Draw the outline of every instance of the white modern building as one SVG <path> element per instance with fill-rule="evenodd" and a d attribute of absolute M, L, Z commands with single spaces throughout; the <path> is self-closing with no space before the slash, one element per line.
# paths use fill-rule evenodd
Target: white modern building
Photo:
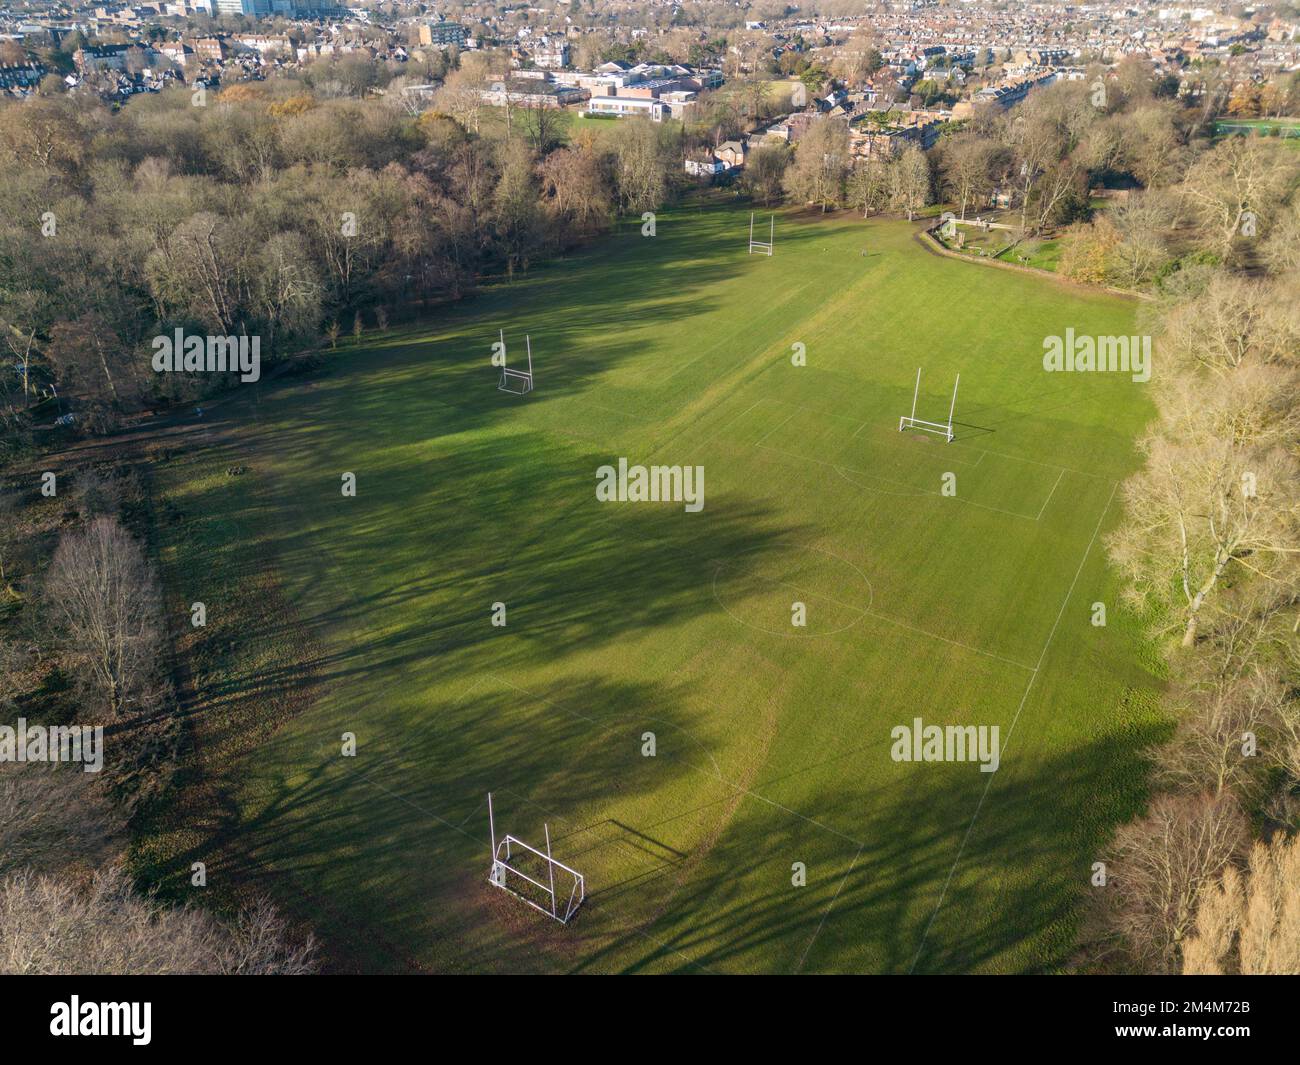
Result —
<path fill-rule="evenodd" d="M 661 122 L 669 106 L 662 100 L 645 97 L 621 96 L 594 96 L 589 100 L 587 110 L 589 114 L 622 117 L 630 115 L 646 115 L 654 121 Z"/>

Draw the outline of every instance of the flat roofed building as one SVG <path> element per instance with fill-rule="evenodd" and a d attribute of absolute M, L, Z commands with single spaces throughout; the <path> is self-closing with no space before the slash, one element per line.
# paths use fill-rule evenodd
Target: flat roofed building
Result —
<path fill-rule="evenodd" d="M 589 100 L 587 110 L 589 114 L 622 117 L 630 115 L 644 115 L 657 122 L 661 122 L 668 107 L 664 101 L 655 98 L 624 96 L 594 96 Z"/>

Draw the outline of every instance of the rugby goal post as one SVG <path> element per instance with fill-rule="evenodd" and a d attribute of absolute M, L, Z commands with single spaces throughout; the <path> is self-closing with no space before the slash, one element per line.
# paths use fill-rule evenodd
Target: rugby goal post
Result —
<path fill-rule="evenodd" d="M 488 808 L 492 855 L 489 883 L 513 895 L 531 907 L 563 924 L 571 920 L 585 900 L 585 877 L 552 856 L 548 824 L 544 825 L 545 845 L 544 852 L 507 833 L 499 842 L 496 838 L 492 794 L 488 792 Z"/>
<path fill-rule="evenodd" d="M 500 345 L 503 363 L 497 389 L 517 395 L 523 395 L 532 391 L 534 386 L 533 366 L 531 356 L 531 347 L 530 336 L 526 335 L 527 371 L 508 368 L 503 329 L 499 331 Z"/>
<path fill-rule="evenodd" d="M 749 239 L 749 253 L 753 255 L 757 251 L 772 257 L 774 249 L 774 215 L 770 217 L 769 236 L 769 242 L 756 241 L 754 236 L 755 228 L 755 213 L 751 211 L 751 219 Z"/>
<path fill-rule="evenodd" d="M 922 369 L 918 367 L 911 415 L 900 417 L 899 428 L 900 433 L 908 428 L 914 428 L 946 437 L 946 442 L 950 442 L 954 439 L 953 422 L 955 403 L 961 374 L 956 375 L 951 401 L 949 416 L 946 424 L 916 418 L 916 413 Z"/>

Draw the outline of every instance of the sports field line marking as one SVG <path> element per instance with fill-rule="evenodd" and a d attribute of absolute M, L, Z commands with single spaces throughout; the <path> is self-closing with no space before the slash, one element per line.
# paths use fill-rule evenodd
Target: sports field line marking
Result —
<path fill-rule="evenodd" d="M 668 374 L 664 380 L 669 381 L 703 359 L 720 351 L 726 351 L 730 345 L 730 340 L 723 340 L 697 355 Z M 799 306 L 801 301 L 797 298 L 805 291 L 814 288 L 822 283 L 820 278 L 814 278 L 798 289 L 793 290 L 785 301 L 772 306 L 769 310 L 775 311 L 786 305 Z M 768 349 L 772 345 L 760 344 L 749 352 L 747 357 L 752 359 Z"/>
<path fill-rule="evenodd" d="M 500 675 L 489 672 L 487 676 L 499 683 L 508 686 L 545 706 L 552 707 L 579 719 L 594 727 L 597 731 L 606 732 L 613 731 L 614 724 L 600 721 L 561 704 L 545 698 L 530 691 Z M 713 765 L 717 778 L 727 784 L 712 754 L 688 729 L 658 717 L 648 717 L 644 719 L 651 722 L 663 722 L 691 740 L 710 761 Z"/>
<path fill-rule="evenodd" d="M 863 614 L 871 613 L 869 609 L 845 603 L 830 596 L 816 592 L 809 592 L 790 582 L 759 574 L 754 574 L 755 579 L 787 588 L 806 598 L 813 599 L 820 599 L 856 613 Z"/>
<path fill-rule="evenodd" d="M 960 448 L 976 453 L 979 457 L 973 464 L 966 460 L 956 460 L 970 465 L 973 469 L 982 462 L 984 457 L 989 455 L 1009 461 L 1029 464 L 1104 480 L 1104 475 L 1089 471 L 1085 471 L 1055 463 L 1032 459 L 978 447 L 955 438 L 953 442 L 958 444 Z M 824 417 L 832 417 L 844 420 L 857 421 L 856 417 L 835 412 L 829 412 L 788 402 L 777 398 L 765 397 L 761 402 L 769 402 L 782 406 L 795 408 L 795 410 Z M 863 428 L 876 423 L 863 421 L 849 439 L 855 439 Z"/>
<path fill-rule="evenodd" d="M 756 441 L 754 446 L 762 446 L 762 441 L 767 439 L 782 428 L 795 417 L 797 411 L 790 415 L 776 426 L 771 429 Z"/>
<path fill-rule="evenodd" d="M 953 441 L 970 450 L 975 451 L 983 455 L 991 455 L 1005 460 L 1035 465 L 1101 480 L 1107 479 L 1105 475 L 1091 471 L 1087 471 L 1055 463 L 1042 461 L 976 447 L 970 444 L 963 444 L 958 438 Z"/>
<path fill-rule="evenodd" d="M 860 847 L 853 858 L 834 894 L 829 902 L 813 935 L 806 946 L 794 971 L 795 975 L 800 972 L 813 945 L 820 934 L 833 907 L 842 891 L 859 859 L 864 848 Z"/>
<path fill-rule="evenodd" d="M 711 774 L 689 761 L 684 763 L 691 769 L 715 780 L 739 794 L 756 799 L 802 820 L 830 834 L 860 847 L 865 847 L 865 842 L 846 835 L 816 820 L 746 788 L 724 777 L 711 753 L 685 729 L 674 725 L 682 733 L 692 739 L 708 757 L 716 772 Z M 496 674 L 488 674 L 494 679 L 545 705 L 577 717 L 607 732 L 612 728 L 563 705 L 544 698 Z M 646 720 L 664 720 L 656 718 Z"/>
<path fill-rule="evenodd" d="M 1001 764 L 1005 764 L 1005 756 L 1019 718 L 1076 586 L 1119 485 L 1116 481 L 1098 519 L 1092 535 L 1062 603 L 1039 658 L 1037 667 L 1030 677 L 1007 733 L 1006 741 L 1001 748 Z M 936 918 L 945 900 L 947 892 L 988 794 L 997 773 L 991 773 L 961 842 L 957 855 L 946 879 L 935 908 L 927 924 L 908 974 L 914 972 Z"/>
<path fill-rule="evenodd" d="M 866 428 L 877 423 L 862 420 L 856 416 L 833 411 L 825 411 L 775 398 L 765 397 L 761 402 L 769 402 L 779 406 L 792 409 L 795 413 L 809 414 L 819 418 L 840 420 L 857 424 L 855 431 L 848 439 L 853 440 Z M 896 450 L 901 446 L 899 440 L 879 441 L 879 446 L 889 446 Z M 983 459 L 982 455 L 974 462 L 964 459 L 956 459 L 958 463 L 974 468 Z M 760 440 L 765 439 L 772 434 L 767 433 Z M 783 422 L 778 428 L 785 426 Z"/>
<path fill-rule="evenodd" d="M 356 774 L 384 793 L 402 802 L 430 818 L 472 840 L 478 837 L 451 823 L 424 807 L 380 785 L 367 774 L 358 770 Z M 653 936 L 640 927 L 633 930 L 661 948 L 672 952 L 689 964 L 714 974 L 718 973 L 705 964 L 690 957 L 672 945 Z M 512 791 L 508 793 L 523 801 L 544 810 L 539 804 Z M 480 802 L 466 819 L 466 821 L 487 804 Z M 559 820 L 565 820 L 553 814 Z"/>
<path fill-rule="evenodd" d="M 727 420 L 703 441 L 702 447 L 712 443 L 723 430 L 729 428 L 750 412 L 761 403 L 766 402 L 766 399 L 759 399 L 744 410 L 734 417 Z"/>
<path fill-rule="evenodd" d="M 757 579 L 789 589 L 808 599 L 821 599 L 863 616 L 871 617 L 896 626 L 918 635 L 948 644 L 1032 673 L 1037 669 L 1020 662 L 906 623 L 888 615 L 874 611 L 871 607 L 857 607 L 816 592 L 810 593 L 792 583 L 756 573 Z M 851 628 L 851 624 L 829 632 L 802 635 L 771 632 L 758 626 L 751 626 L 769 634 L 802 638 L 837 635 Z M 716 570 L 713 584 L 714 597 L 729 615 L 745 624 L 749 624 L 736 617 L 722 602 L 717 592 Z M 725 561 L 719 569 L 726 565 Z"/>
<path fill-rule="evenodd" d="M 881 494 L 915 498 L 920 497 L 944 498 L 941 493 L 913 488 L 905 482 L 860 470 L 804 456 L 765 444 L 761 440 L 749 446 L 779 454 L 799 462 L 808 462 L 833 470 L 846 481 L 861 489 Z M 1037 521 L 1036 517 L 1018 512 L 1010 511 L 954 496 L 953 502 L 1020 519 Z M 860 476 L 909 489 L 908 491 L 893 491 L 861 483 L 848 476 L 845 470 Z"/>
<path fill-rule="evenodd" d="M 766 436 L 749 446 L 776 453 L 795 461 L 812 463 L 833 470 L 845 480 L 856 487 L 881 494 L 903 497 L 923 497 L 930 496 L 939 497 L 939 493 L 913 488 L 905 482 L 848 467 L 801 455 L 762 443 Z M 872 487 L 855 481 L 844 472 L 846 469 L 861 476 L 906 488 L 908 491 L 892 491 L 888 489 Z M 1028 519 L 1028 515 L 1020 515 L 1013 512 L 1004 512 L 1011 515 Z M 979 505 L 960 499 L 958 501 L 972 505 Z"/>
<path fill-rule="evenodd" d="M 1020 669 L 1032 671 L 1036 668 L 1023 663 L 909 624 L 891 616 L 874 611 L 871 607 L 857 607 L 817 593 L 809 593 L 793 584 L 759 574 L 755 574 L 760 580 L 790 588 L 800 594 L 824 599 L 836 605 L 863 615 L 872 617 L 915 633 L 1001 662 Z M 714 599 L 735 620 L 742 624 L 750 625 L 733 614 L 722 601 L 717 591 L 717 574 L 728 563 L 724 559 L 715 571 L 712 586 Z M 751 626 L 770 635 L 788 636 L 792 638 L 811 638 L 834 635 L 847 630 L 852 625 L 841 628 L 833 632 L 800 636 L 793 634 L 775 633 L 757 626 Z M 652 542 L 647 539 L 628 532 L 604 518 L 597 519 L 612 529 L 641 542 Z M 874 588 L 871 585 L 874 602 Z"/>
<path fill-rule="evenodd" d="M 843 633 L 854 626 L 867 614 L 859 608 L 847 607 L 856 615 L 847 623 L 837 628 L 821 632 L 806 633 L 788 632 L 779 632 L 745 620 L 734 613 L 723 601 L 717 590 L 717 576 L 723 567 L 719 566 L 715 571 L 712 587 L 713 598 L 730 618 L 740 624 L 770 636 L 778 636 L 784 639 L 816 639 L 825 638 Z M 791 588 L 798 594 L 806 596 L 808 594 L 788 584 L 784 587 Z M 776 580 L 768 583 L 783 584 Z M 821 598 L 814 595 L 810 598 Z"/>
<path fill-rule="evenodd" d="M 1064 475 L 1063 469 L 1054 483 L 1047 497 L 1044 501 L 1035 520 L 1040 520 L 1048 504 L 1051 500 Z"/>
<path fill-rule="evenodd" d="M 1018 661 L 940 635 L 908 624 L 890 616 L 869 609 L 864 612 L 869 616 L 876 618 L 909 631 L 998 661 L 1003 663 L 1032 673 L 1036 672 L 1038 667 L 1032 667 Z"/>
<path fill-rule="evenodd" d="M 1025 520 L 1038 521 L 1037 517 L 984 504 L 958 496 L 945 497 L 939 492 L 918 489 L 909 494 L 938 498 L 951 498 L 956 502 L 988 511 Z M 856 483 L 844 473 L 845 469 L 862 477 L 872 478 L 905 487 L 909 487 L 906 482 L 898 481 L 852 467 L 831 465 L 840 476 L 852 483 Z M 858 486 L 869 491 L 880 491 L 860 483 Z M 906 495 L 910 493 L 888 493 L 891 494 Z"/>
<path fill-rule="evenodd" d="M 470 839 L 477 839 L 478 837 L 434 813 L 430 810 L 379 784 L 363 771 L 354 769 L 355 774 L 386 794 L 402 802 L 428 817 Z"/>
<path fill-rule="evenodd" d="M 715 760 L 709 752 L 705 750 L 715 767 L 716 773 L 712 774 L 707 773 L 699 767 L 690 762 L 685 763 L 690 769 L 713 779 L 743 796 L 753 798 L 800 819 L 824 831 L 858 847 L 857 856 L 865 849 L 866 843 L 845 835 L 815 819 L 811 818 L 735 783 L 725 778 L 722 774 Z M 595 726 L 603 731 L 609 731 L 612 726 L 604 725 L 588 716 L 573 710 L 561 704 L 540 696 L 505 678 L 493 673 L 487 673 L 488 677 L 546 705 L 578 718 Z M 639 927 L 634 927 L 632 930 L 664 949 L 669 950 L 676 954 L 691 965 L 697 966 L 709 972 L 717 972 L 701 962 L 693 959 L 668 943 L 658 939 Z M 521 796 L 516 796 L 524 801 L 543 809 L 540 805 Z M 683 733 L 689 736 L 689 732 L 677 726 Z M 563 821 L 567 819 L 557 816 L 557 820 Z M 854 864 L 858 861 L 855 855 Z M 696 740 L 697 745 L 703 746 Z M 851 863 L 849 871 L 853 868 Z M 843 880 L 840 886 L 842 890 Z"/>
<path fill-rule="evenodd" d="M 634 414 L 624 409 L 616 408 L 590 400 L 585 395 L 580 397 L 574 397 L 584 399 L 584 405 L 589 406 L 625 417 L 633 420 L 642 425 L 646 425 L 658 420 L 646 417 L 639 414 Z"/>

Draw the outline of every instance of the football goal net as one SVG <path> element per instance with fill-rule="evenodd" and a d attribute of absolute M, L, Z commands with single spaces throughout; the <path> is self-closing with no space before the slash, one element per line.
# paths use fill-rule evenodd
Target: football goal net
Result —
<path fill-rule="evenodd" d="M 954 440 L 953 421 L 955 410 L 955 403 L 960 377 L 959 373 L 955 380 L 947 423 L 940 423 L 917 418 L 916 413 L 922 369 L 918 368 L 911 414 L 900 418 L 899 431 L 911 428 L 944 436 L 947 442 Z"/>
<path fill-rule="evenodd" d="M 526 335 L 527 371 L 508 368 L 503 329 L 499 331 L 502 363 L 498 389 L 517 395 L 527 394 L 534 389 L 534 380 L 530 337 Z"/>
<path fill-rule="evenodd" d="M 540 850 L 509 834 L 498 840 L 496 836 L 492 796 L 488 793 L 488 806 L 492 853 L 489 883 L 511 894 L 533 908 L 564 924 L 571 920 L 585 899 L 585 879 L 582 874 L 555 859 L 551 852 L 549 825 L 544 825 L 545 850 Z"/>
<path fill-rule="evenodd" d="M 769 240 L 765 242 L 755 239 L 755 214 L 751 211 L 751 219 L 749 239 L 749 253 L 752 254 L 756 252 L 770 256 L 774 254 L 774 216 L 770 217 L 769 234 Z"/>

